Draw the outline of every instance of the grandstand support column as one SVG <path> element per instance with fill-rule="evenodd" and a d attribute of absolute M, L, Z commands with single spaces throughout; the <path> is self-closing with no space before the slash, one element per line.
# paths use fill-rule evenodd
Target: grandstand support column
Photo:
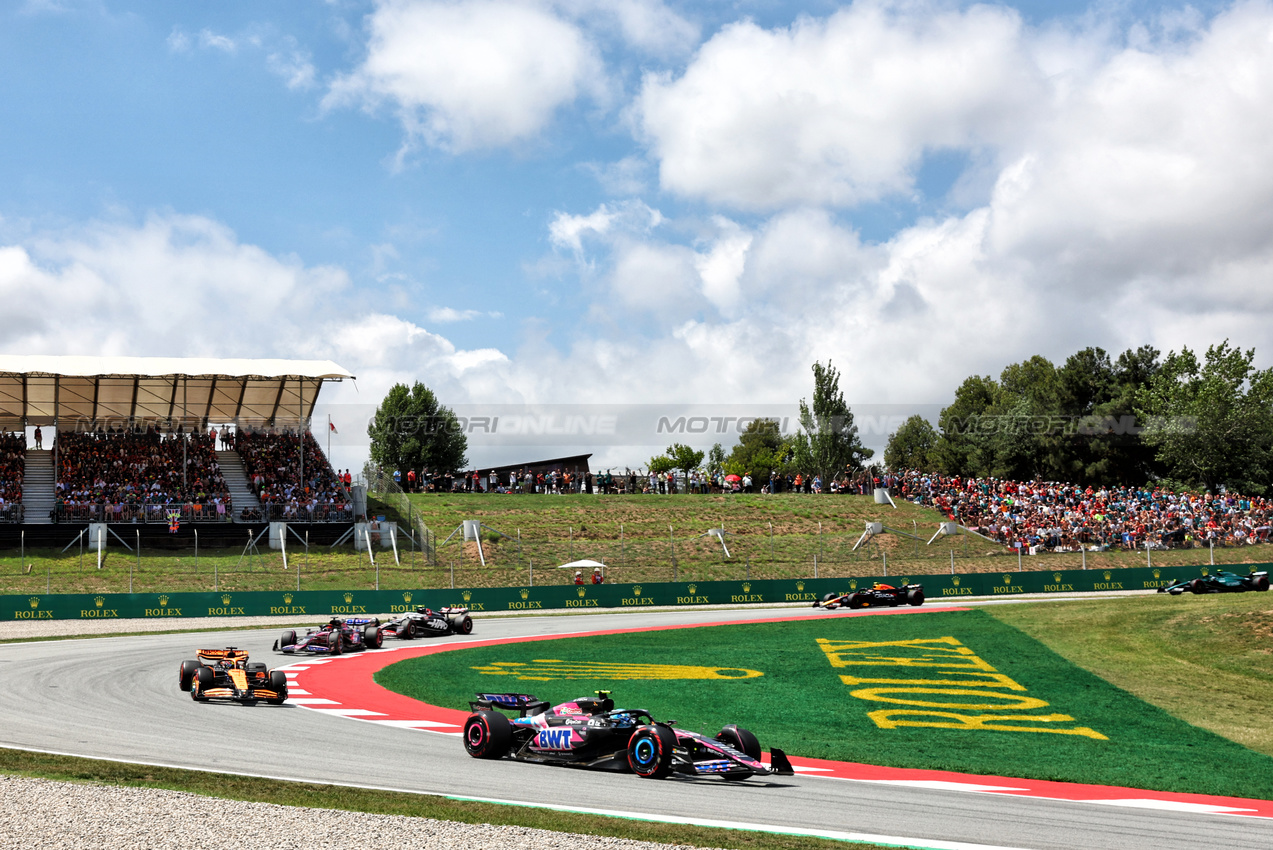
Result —
<path fill-rule="evenodd" d="M 304 379 L 298 376 L 298 438 L 300 462 L 299 471 L 300 480 L 297 496 L 299 501 L 305 494 L 304 475 L 304 456 L 305 452 L 304 439 L 306 429 L 304 419 Z"/>
<path fill-rule="evenodd" d="M 59 376 L 54 376 L 54 411 L 53 454 L 53 462 L 54 470 L 53 481 L 55 501 L 54 511 L 56 509 L 57 485 L 60 476 L 58 436 L 59 422 L 60 384 Z"/>
<path fill-rule="evenodd" d="M 187 474 L 188 465 L 187 444 L 189 434 L 186 434 L 183 438 L 182 446 L 183 450 L 183 491 L 188 491 Z M 183 409 L 182 422 L 186 423 L 188 411 L 188 378 L 182 375 L 183 393 Z M 185 494 L 183 494 L 183 499 L 185 498 Z"/>

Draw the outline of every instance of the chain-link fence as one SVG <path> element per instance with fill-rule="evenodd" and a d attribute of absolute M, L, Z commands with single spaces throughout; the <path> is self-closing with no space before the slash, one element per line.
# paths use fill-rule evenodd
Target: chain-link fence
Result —
<path fill-rule="evenodd" d="M 405 528 L 411 535 L 414 545 L 418 547 L 426 563 L 437 566 L 436 543 L 433 533 L 425 524 L 420 514 L 414 510 L 410 500 L 399 484 L 393 478 L 391 473 L 370 462 L 364 468 L 360 483 L 365 486 L 368 497 L 394 512 L 396 516 L 385 518 L 398 522 L 400 528 Z"/>

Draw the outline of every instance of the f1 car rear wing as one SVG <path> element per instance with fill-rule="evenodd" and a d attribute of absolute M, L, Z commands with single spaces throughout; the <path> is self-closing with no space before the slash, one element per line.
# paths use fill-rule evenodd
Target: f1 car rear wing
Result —
<path fill-rule="evenodd" d="M 444 607 L 439 609 L 439 613 L 446 615 L 456 615 L 467 614 L 469 613 L 469 609 L 465 607 Z"/>
<path fill-rule="evenodd" d="M 372 624 L 376 625 L 380 625 L 380 621 L 379 618 L 347 618 L 343 621 L 346 625 L 359 626 Z"/>
<path fill-rule="evenodd" d="M 249 658 L 249 651 L 231 647 L 223 649 L 201 649 L 197 650 L 197 656 L 200 661 L 214 662 L 222 660 L 245 661 Z"/>
<path fill-rule="evenodd" d="M 471 710 L 476 711 L 481 710 L 500 709 L 519 712 L 519 716 L 523 717 L 544 713 L 549 707 L 549 703 L 527 694 L 499 694 L 479 693 L 476 700 L 470 702 Z"/>

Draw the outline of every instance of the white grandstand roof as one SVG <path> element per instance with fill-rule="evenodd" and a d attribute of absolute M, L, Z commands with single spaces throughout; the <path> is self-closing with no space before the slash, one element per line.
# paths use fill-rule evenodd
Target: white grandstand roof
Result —
<path fill-rule="evenodd" d="M 0 429 L 13 430 L 28 425 L 48 426 L 57 421 L 62 429 L 147 423 L 180 424 L 187 429 L 225 423 L 260 426 L 295 426 L 309 419 L 323 382 L 355 377 L 332 361 L 13 355 L 0 355 Z"/>

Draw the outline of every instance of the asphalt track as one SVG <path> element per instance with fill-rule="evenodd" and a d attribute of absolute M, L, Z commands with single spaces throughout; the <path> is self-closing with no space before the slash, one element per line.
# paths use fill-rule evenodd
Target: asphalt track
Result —
<path fill-rule="evenodd" d="M 700 823 L 748 825 L 933 848 L 1020 848 L 1034 850 L 1190 850 L 1203 847 L 1267 850 L 1273 846 L 1273 819 L 1074 802 L 802 776 L 736 783 L 687 778 L 648 782 L 628 775 L 469 759 L 455 737 L 353 720 L 295 706 L 197 704 L 176 689 L 176 666 L 198 646 L 241 646 L 266 661 L 277 630 L 270 631 L 137 636 L 0 645 L 0 745 L 91 757 L 326 783 L 362 785 L 453 796 L 520 802 Z M 789 610 L 638 612 L 585 616 L 478 620 L 474 638 L 498 638 L 791 616 Z"/>

